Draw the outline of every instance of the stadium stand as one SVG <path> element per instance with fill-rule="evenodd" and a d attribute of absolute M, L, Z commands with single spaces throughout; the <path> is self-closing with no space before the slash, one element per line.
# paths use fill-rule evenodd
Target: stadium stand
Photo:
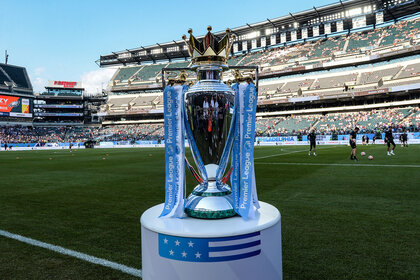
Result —
<path fill-rule="evenodd" d="M 420 26 L 420 22 L 417 18 L 417 20 L 407 21 L 402 21 L 395 24 L 391 26 L 384 28 L 382 36 L 381 46 L 391 45 L 395 45 L 413 38 L 413 35 L 417 34 L 419 30 Z"/>
<path fill-rule="evenodd" d="M 340 37 L 325 39 L 318 41 L 314 46 L 312 53 L 308 54 L 313 58 L 331 57 L 334 53 L 342 51 L 344 47 L 346 40 L 347 39 L 343 36 Z"/>
<path fill-rule="evenodd" d="M 414 64 L 409 64 L 406 66 L 404 68 L 398 76 L 397 78 L 401 79 L 403 78 L 407 78 L 420 75 L 420 63 L 416 63 Z"/>
<path fill-rule="evenodd" d="M 314 84 L 311 89 L 325 89 L 329 88 L 342 87 L 347 83 L 351 82 L 355 82 L 357 77 L 357 73 L 351 73 L 353 74 L 339 75 L 341 76 L 336 75 L 318 79 Z"/>
<path fill-rule="evenodd" d="M 108 102 L 109 106 L 116 110 L 121 109 L 128 109 L 130 102 L 136 98 L 136 96 L 129 95 L 127 96 L 113 96 L 108 99 Z"/>
<path fill-rule="evenodd" d="M 161 70 L 168 65 L 167 63 L 165 64 L 157 64 L 145 65 L 133 78 L 133 80 L 148 81 L 152 80 L 155 81 L 156 77 Z"/>
<path fill-rule="evenodd" d="M 361 127 L 361 133 L 372 133 L 381 132 L 385 129 L 390 126 L 394 128 L 395 132 L 400 132 L 407 130 L 414 132 L 420 131 L 420 107 L 404 107 L 402 108 L 392 108 L 380 110 L 373 109 L 373 110 L 339 113 L 334 113 L 322 115 L 317 114 L 297 115 L 262 118 L 257 119 L 256 130 L 256 136 L 277 136 L 307 134 L 313 127 L 323 134 L 337 133 L 344 134 L 348 134 L 355 125 Z M 132 142 L 140 140 L 163 140 L 164 132 L 162 121 L 157 123 L 147 123 L 116 125 L 112 125 L 100 127 L 33 127 L 11 126 L 0 126 L 0 141 L 3 143 L 45 143 L 84 142 L 90 139 L 99 139 L 105 141 L 130 141 Z"/>
<path fill-rule="evenodd" d="M 351 53 L 354 52 L 359 52 L 364 50 L 367 48 L 372 48 L 377 45 L 378 40 L 381 38 L 380 31 L 376 30 L 374 31 L 367 31 L 359 33 L 354 33 L 350 35 L 347 39 L 349 43 L 348 44 L 346 51 Z"/>
<path fill-rule="evenodd" d="M 287 82 L 282 88 L 281 86 L 280 92 L 295 92 L 299 90 L 300 89 L 307 89 L 311 86 L 314 81 L 314 79 L 304 79 L 306 80 L 299 81 Z"/>
<path fill-rule="evenodd" d="M 389 78 L 391 79 L 400 71 L 402 67 L 401 66 L 397 66 L 392 68 L 387 69 L 374 71 L 370 72 L 366 72 L 362 73 L 359 82 L 359 84 L 365 85 L 366 84 L 377 83 L 381 79 L 385 78 Z"/>
<path fill-rule="evenodd" d="M 115 76 L 115 80 L 118 80 L 122 82 L 124 81 L 128 81 L 128 79 L 141 69 L 144 67 L 142 66 L 140 67 L 133 67 L 121 68 L 117 75 Z"/>
<path fill-rule="evenodd" d="M 414 56 L 405 60 L 398 59 L 392 60 L 388 63 L 374 63 L 366 65 L 338 68 L 329 72 L 321 71 L 308 73 L 303 75 L 275 78 L 265 81 L 263 75 L 283 71 L 289 71 L 293 74 L 294 69 L 325 67 L 331 64 L 340 65 L 375 54 L 381 55 L 394 52 L 396 47 L 400 50 L 409 47 L 417 46 L 417 35 L 420 24 L 420 20 L 416 18 L 408 20 L 399 21 L 391 25 L 369 30 L 355 32 L 347 35 L 333 36 L 316 40 L 274 47 L 266 50 L 259 50 L 231 57 L 229 61 L 230 65 L 259 65 L 262 79 L 260 81 L 259 95 L 260 107 L 266 103 L 301 96 L 318 96 L 322 98 L 347 98 L 367 92 L 381 89 L 386 90 L 390 88 L 420 82 L 415 77 L 420 76 L 420 62 L 413 62 L 419 60 L 419 56 Z M 156 100 L 148 100 L 152 98 L 146 95 L 148 88 L 136 91 L 135 85 L 154 85 L 153 90 L 159 87 L 160 72 L 163 67 L 185 67 L 189 65 L 189 61 L 175 62 L 148 64 L 132 67 L 120 68 L 111 82 L 111 94 L 127 94 L 122 88 L 134 87 L 130 92 L 134 94 L 135 106 L 130 107 L 127 102 L 121 103 L 110 96 L 107 107 L 109 113 L 123 112 L 133 110 L 140 106 L 159 106 L 161 98 L 161 91 L 158 91 Z"/>

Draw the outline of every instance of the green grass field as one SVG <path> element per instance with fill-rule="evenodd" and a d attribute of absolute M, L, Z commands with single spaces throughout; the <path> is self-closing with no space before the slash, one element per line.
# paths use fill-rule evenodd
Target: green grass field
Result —
<path fill-rule="evenodd" d="M 420 145 L 396 149 L 396 156 L 388 157 L 383 145 L 358 147 L 358 152 L 363 151 L 374 156 L 373 162 L 362 156 L 357 164 L 349 160 L 350 147 L 320 146 L 317 157 L 308 156 L 306 146 L 274 147 L 255 147 L 257 184 L 259 199 L 274 205 L 279 209 L 282 215 L 283 267 L 285 279 L 419 279 L 420 268 Z M 140 215 L 149 208 L 164 201 L 164 149 L 145 149 L 110 149 L 82 150 L 71 153 L 67 150 L 50 151 L 0 152 L 1 183 L 0 188 L 0 230 L 6 231 L 49 243 L 136 268 L 141 268 Z M 127 274 L 0 236 L 0 279 L 139 279 Z M 188 175 L 188 193 L 194 184 L 192 177 Z"/>

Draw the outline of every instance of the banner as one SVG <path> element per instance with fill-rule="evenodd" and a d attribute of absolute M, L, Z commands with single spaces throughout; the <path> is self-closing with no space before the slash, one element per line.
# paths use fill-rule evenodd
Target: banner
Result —
<path fill-rule="evenodd" d="M 240 169 L 240 174 L 239 178 L 240 182 L 240 190 L 238 214 L 244 218 L 253 218 L 255 215 L 255 211 L 254 207 L 259 208 L 258 200 L 256 197 L 256 188 L 254 166 L 254 151 L 255 129 L 256 118 L 257 96 L 257 90 L 253 84 L 242 83 L 237 87 L 238 91 L 234 94 L 239 96 L 239 102 L 237 110 L 239 110 L 239 127 L 236 127 L 237 132 L 239 132 L 239 144 L 240 150 L 239 155 Z"/>
<path fill-rule="evenodd" d="M 40 113 L 35 113 L 36 116 L 47 116 L 70 117 L 82 117 L 83 115 L 83 113 L 54 113 L 38 112 Z"/>
<path fill-rule="evenodd" d="M 158 141 L 156 140 L 139 140 L 134 142 L 137 144 L 142 145 L 154 145 L 158 144 Z"/>
<path fill-rule="evenodd" d="M 279 136 L 277 137 L 257 137 L 256 140 L 262 142 L 290 142 L 297 141 L 297 136 Z"/>
<path fill-rule="evenodd" d="M 231 164 L 232 172 L 230 180 L 231 181 L 232 195 L 234 207 L 235 210 L 238 214 L 239 208 L 239 193 L 240 185 L 239 187 L 240 165 L 240 129 L 239 131 L 240 123 L 239 98 L 239 89 L 237 83 L 232 86 L 232 88 L 235 92 L 235 102 L 234 115 L 231 126 L 234 126 L 234 141 L 232 149 L 232 153 Z"/>
<path fill-rule="evenodd" d="M 68 105 L 52 104 L 36 104 L 35 107 L 38 108 L 66 108 L 79 109 L 83 108 L 83 105 Z"/>
<path fill-rule="evenodd" d="M 360 16 L 352 18 L 352 28 L 356 29 L 357 28 L 362 28 L 366 26 L 366 16 L 364 15 L 362 16 Z"/>
<path fill-rule="evenodd" d="M 167 86 L 163 92 L 164 104 L 165 150 L 165 204 L 161 216 L 182 218 L 184 211 L 184 198 L 185 176 L 185 165 L 184 160 L 185 156 L 184 125 L 182 121 L 184 118 L 183 111 L 184 103 L 183 86 Z"/>

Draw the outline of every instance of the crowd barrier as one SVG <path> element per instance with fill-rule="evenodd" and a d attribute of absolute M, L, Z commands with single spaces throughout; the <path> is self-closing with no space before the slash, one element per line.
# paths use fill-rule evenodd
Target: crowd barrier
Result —
<path fill-rule="evenodd" d="M 96 144 L 94 148 L 149 148 L 164 147 L 164 141 L 150 140 L 148 141 L 102 141 Z M 256 137 L 255 146 L 301 145 L 308 145 L 309 143 L 306 135 L 299 140 L 299 136 L 288 136 L 266 137 Z M 8 143 L 9 148 L 11 146 L 11 150 L 52 150 L 69 149 L 70 143 L 46 143 L 41 145 L 38 143 Z M 349 145 L 349 135 L 338 135 L 336 138 L 331 135 L 317 135 L 317 145 Z M 416 132 L 414 133 L 408 133 L 408 144 L 420 144 L 420 132 Z M 374 134 L 357 134 L 357 144 L 362 145 L 362 136 L 364 135 L 369 137 L 369 142 L 371 145 Z M 72 149 L 85 149 L 84 143 L 76 143 L 72 143 Z M 400 144 L 399 137 L 400 133 L 394 133 L 394 141 L 396 144 Z M 376 139 L 375 144 L 384 144 L 384 135 L 382 134 L 380 139 Z M 4 151 L 4 143 L 1 143 L 1 147 L 0 151 Z M 186 141 L 185 145 L 188 146 L 188 142 Z M 335 138 L 338 140 L 331 140 Z"/>

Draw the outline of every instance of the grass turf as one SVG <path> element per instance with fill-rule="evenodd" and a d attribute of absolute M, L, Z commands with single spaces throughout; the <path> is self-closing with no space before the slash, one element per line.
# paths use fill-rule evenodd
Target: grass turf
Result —
<path fill-rule="evenodd" d="M 420 169 L 420 145 L 403 148 L 397 147 L 396 156 L 387 157 L 383 145 L 357 148 L 375 156 L 374 160 L 369 162 L 365 156 L 354 166 L 344 166 L 339 164 L 351 164 L 348 147 L 321 146 L 318 150 L 318 157 L 308 156 L 306 147 L 300 146 L 280 147 L 255 147 L 256 171 L 259 199 L 275 205 L 282 214 L 283 265 L 284 279 L 416 279 L 420 273 L 419 265 L 420 199 L 419 195 Z M 0 152 L 1 183 L 0 188 L 0 229 L 137 268 L 141 268 L 141 253 L 139 217 L 148 208 L 164 201 L 164 149 L 100 149 L 96 150 L 82 150 L 71 153 L 67 150 L 48 151 Z M 133 279 L 135 277 L 5 238 L 0 236 L 0 279 Z M 193 189 L 194 181 L 188 174 L 188 193 Z M 368 166 L 372 164 L 381 165 L 411 165 L 409 167 Z M 310 163 L 323 165 L 299 165 L 299 163 Z"/>

